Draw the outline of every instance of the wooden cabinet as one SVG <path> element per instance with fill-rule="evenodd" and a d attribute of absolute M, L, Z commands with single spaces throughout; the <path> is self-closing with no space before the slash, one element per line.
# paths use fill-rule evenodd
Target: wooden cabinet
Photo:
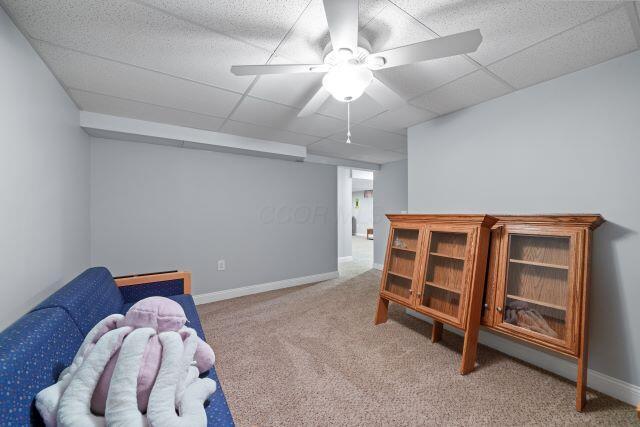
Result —
<path fill-rule="evenodd" d="M 465 333 L 461 371 L 463 375 L 473 370 L 480 322 L 488 330 L 549 350 L 577 361 L 576 409 L 581 411 L 585 406 L 588 362 L 588 308 L 592 231 L 605 221 L 600 215 L 530 215 L 526 216 L 504 215 L 386 215 L 392 221 L 375 323 L 386 322 L 389 300 L 400 304 L 433 318 L 432 341 L 438 342 L 444 323 L 462 329 Z"/>
<path fill-rule="evenodd" d="M 387 260 L 381 293 L 389 299 L 408 305 L 413 304 L 414 286 L 419 269 L 419 265 L 417 261 L 417 256 L 421 245 L 424 228 L 417 224 L 403 223 L 392 223 L 389 236 L 388 247 Z"/>
<path fill-rule="evenodd" d="M 588 302 L 589 272 L 592 231 L 604 221 L 600 215 L 546 215 L 542 216 L 498 216 L 498 220 L 491 233 L 491 245 L 482 322 L 487 328 L 526 342 L 551 350 L 578 361 L 576 408 L 581 411 L 585 405 L 588 352 Z"/>
<path fill-rule="evenodd" d="M 465 333 L 461 373 L 466 374 L 474 368 L 489 240 L 490 227 L 498 220 L 486 215 L 387 215 L 391 222 L 391 226 L 375 323 L 379 324 L 386 321 L 389 300 L 398 303 L 433 318 L 432 342 L 439 341 L 443 323 L 462 329 Z"/>

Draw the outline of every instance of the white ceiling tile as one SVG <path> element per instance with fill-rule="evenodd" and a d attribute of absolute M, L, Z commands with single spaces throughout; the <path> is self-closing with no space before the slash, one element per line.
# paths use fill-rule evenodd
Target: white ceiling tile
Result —
<path fill-rule="evenodd" d="M 324 73 L 294 73 L 292 74 L 277 74 L 260 76 L 252 88 L 249 93 L 251 96 L 295 107 L 302 108 L 311 98 L 321 86 Z M 281 58 L 277 58 L 270 62 L 276 64 L 287 64 L 294 62 Z"/>
<path fill-rule="evenodd" d="M 240 99 L 240 95 L 235 93 L 122 64 L 82 54 L 35 41 L 34 46 L 59 79 L 69 88 L 78 89 L 151 104 L 220 117 L 226 117 Z"/>
<path fill-rule="evenodd" d="M 626 10 L 621 8 L 593 20 L 509 57 L 489 67 L 490 70 L 516 87 L 521 88 L 593 65 L 634 50 L 639 47 L 634 35 Z"/>
<path fill-rule="evenodd" d="M 477 70 L 477 67 L 470 61 L 461 56 L 456 56 L 397 67 L 376 71 L 375 75 L 381 80 L 403 97 L 409 99 L 445 84 L 471 72 Z"/>
<path fill-rule="evenodd" d="M 300 63 L 306 63 L 311 64 L 323 62 L 323 52 L 325 47 L 330 41 L 329 32 L 323 5 L 322 0 L 311 0 L 310 4 L 302 14 L 290 33 L 276 51 L 277 55 L 282 56 Z M 359 26 L 364 25 L 387 8 L 390 3 L 386 0 L 360 0 L 359 5 Z"/>
<path fill-rule="evenodd" d="M 480 28 L 483 36 L 483 41 L 478 50 L 469 56 L 486 65 L 547 38 L 616 7 L 620 3 L 613 1 L 581 1 L 481 0 L 433 0 L 428 2 L 411 0 L 396 0 L 397 4 L 441 36 Z"/>
<path fill-rule="evenodd" d="M 274 128 L 287 130 L 298 133 L 321 137 L 325 137 L 336 132 L 345 126 L 344 121 L 329 117 L 316 114 L 306 117 L 301 118 L 297 117 L 299 109 L 294 108 L 246 96 L 230 118 L 234 120 L 261 125 Z"/>
<path fill-rule="evenodd" d="M 443 114 L 458 110 L 468 106 L 474 105 L 505 94 L 511 91 L 508 87 L 494 78 L 484 71 L 479 70 L 455 81 L 425 94 L 415 99 L 411 100 L 411 103 L 419 107 L 425 108 L 438 113 Z"/>
<path fill-rule="evenodd" d="M 100 0 L 21 1 L 16 0 L 7 0 L 8 9 L 32 37 L 84 52 L 147 68 L 240 92 L 244 91 L 253 80 L 252 76 L 235 76 L 229 71 L 232 64 L 264 64 L 270 56 L 269 51 L 255 47 L 180 19 L 145 5 L 123 0 L 114 0 L 107 2 Z"/>
<path fill-rule="evenodd" d="M 437 116 L 438 114 L 428 111 L 409 105 L 406 105 L 398 109 L 390 111 L 387 111 L 364 122 L 362 124 L 375 128 L 397 133 L 406 131 L 406 128 L 429 120 Z"/>
<path fill-rule="evenodd" d="M 360 34 L 364 36 L 370 43 L 374 52 L 385 50 L 406 45 L 428 40 L 433 38 L 433 34 L 421 24 L 395 5 L 390 4 L 361 30 Z"/>
<path fill-rule="evenodd" d="M 350 115 L 352 123 L 360 122 L 383 112 L 385 108 L 381 106 L 365 93 L 362 96 L 351 103 L 350 108 Z M 318 112 L 326 115 L 344 120 L 347 118 L 347 104 L 336 100 L 331 96 L 323 105 Z"/>
<path fill-rule="evenodd" d="M 285 130 L 274 129 L 268 127 L 228 120 L 220 130 L 222 132 L 251 138 L 262 139 L 285 143 L 305 146 L 317 141 L 318 137 L 311 136 L 293 133 Z"/>
<path fill-rule="evenodd" d="M 214 30 L 272 51 L 276 48 L 308 3 L 308 0 L 191 0 L 187 3 L 183 0 L 140 0 L 143 2 L 167 11 L 177 16 L 200 24 Z"/>
<path fill-rule="evenodd" d="M 385 150 L 378 149 L 353 143 L 351 144 L 324 139 L 308 146 L 308 152 L 312 154 L 349 159 L 380 164 L 400 160 L 406 158 L 406 154 Z"/>
<path fill-rule="evenodd" d="M 356 124 L 351 126 L 351 140 L 354 144 L 365 146 L 388 150 L 392 150 L 400 152 L 406 152 L 407 145 L 405 136 L 376 129 L 366 126 Z M 333 134 L 328 138 L 337 142 L 344 142 L 346 139 L 346 128 L 338 132 Z"/>
<path fill-rule="evenodd" d="M 374 18 L 385 8 L 391 4 L 388 0 L 359 0 L 359 26 L 360 28 L 364 26 L 370 22 Z"/>
<path fill-rule="evenodd" d="M 277 54 L 300 63 L 311 64 L 320 64 L 323 60 L 322 54 L 325 46 L 329 41 L 329 34 L 323 5 L 321 0 L 312 0 L 308 7 L 302 14 L 295 26 L 276 51 Z"/>
<path fill-rule="evenodd" d="M 222 118 L 210 116 L 184 111 L 108 96 L 72 89 L 69 94 L 76 101 L 83 111 L 87 111 L 131 118 L 199 129 L 217 131 L 225 120 Z"/>

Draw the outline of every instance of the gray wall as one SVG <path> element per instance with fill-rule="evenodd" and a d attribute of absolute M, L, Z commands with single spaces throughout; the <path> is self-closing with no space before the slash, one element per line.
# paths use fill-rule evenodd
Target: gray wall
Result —
<path fill-rule="evenodd" d="M 640 51 L 607 62 L 411 128 L 408 134 L 409 166 L 409 209 L 411 213 L 430 212 L 547 213 L 602 213 L 608 222 L 595 231 L 591 309 L 590 369 L 640 386 L 640 311 L 637 306 L 640 299 L 640 189 Z"/>
<path fill-rule="evenodd" d="M 374 232 L 375 237 L 374 244 L 374 264 L 383 264 L 384 260 L 389 230 L 389 221 L 384 215 L 388 213 L 401 213 L 406 211 L 408 206 L 407 173 L 407 159 L 395 162 L 389 163 L 382 165 L 380 171 L 374 171 L 374 196 L 373 200 Z"/>
<path fill-rule="evenodd" d="M 89 137 L 78 127 L 78 110 L 45 65 L 4 12 L 0 10 L 0 117 L 0 329 L 4 328 L 89 265 Z"/>
<path fill-rule="evenodd" d="M 373 197 L 364 198 L 364 191 L 354 191 L 352 194 L 352 216 L 356 218 L 356 230 L 357 234 L 362 236 L 366 235 L 366 228 L 373 228 Z M 359 202 L 359 207 L 356 209 L 356 198 Z"/>
<path fill-rule="evenodd" d="M 338 257 L 343 258 L 352 257 L 352 211 L 351 204 L 352 186 L 351 169 L 347 167 L 337 166 L 337 213 L 338 223 L 337 227 L 338 249 Z"/>
<path fill-rule="evenodd" d="M 184 269 L 193 272 L 193 294 L 203 294 L 216 291 L 337 271 L 336 212 L 336 167 L 121 141 L 93 139 L 91 157 L 92 263 L 109 267 L 114 275 L 172 269 Z M 221 259 L 226 260 L 226 271 L 218 271 L 216 262 Z"/>

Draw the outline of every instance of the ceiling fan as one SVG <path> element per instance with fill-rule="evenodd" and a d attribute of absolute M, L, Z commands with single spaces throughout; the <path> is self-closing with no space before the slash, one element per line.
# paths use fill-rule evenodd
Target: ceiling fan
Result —
<path fill-rule="evenodd" d="M 394 109 L 404 104 L 404 99 L 374 76 L 374 71 L 440 58 L 475 52 L 483 39 L 479 29 L 473 30 L 373 53 L 369 42 L 358 34 L 358 0 L 323 0 L 324 8 L 331 41 L 325 46 L 322 64 L 295 64 L 235 65 L 231 67 L 231 72 L 237 76 L 251 75 L 306 73 L 325 73 L 320 87 L 298 114 L 298 118 L 316 113 L 330 96 L 341 102 L 347 103 L 347 143 L 350 143 L 350 103 L 358 98 L 365 92 L 379 104 L 388 109 Z"/>

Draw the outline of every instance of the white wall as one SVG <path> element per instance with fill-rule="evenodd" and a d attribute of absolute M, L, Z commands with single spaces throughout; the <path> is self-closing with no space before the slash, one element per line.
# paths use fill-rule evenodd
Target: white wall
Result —
<path fill-rule="evenodd" d="M 407 159 L 395 162 L 389 163 L 382 165 L 380 170 L 374 172 L 374 179 L 373 183 L 374 187 L 373 210 L 374 232 L 374 264 L 383 265 L 389 231 L 389 222 L 385 215 L 389 213 L 399 213 L 406 212 L 408 204 L 407 182 L 408 178 L 407 171 Z"/>
<path fill-rule="evenodd" d="M 595 231 L 590 320 L 590 368 L 607 375 L 640 386 L 640 262 L 640 189 L 640 51 L 589 68 L 411 128 L 408 134 L 409 166 L 409 212 L 414 213 L 476 212 L 499 213 L 601 213 L 608 222 Z"/>
<path fill-rule="evenodd" d="M 351 169 L 347 167 L 337 166 L 337 216 L 338 224 L 337 228 L 338 248 L 338 257 L 343 260 L 348 260 L 352 255 L 352 215 L 351 202 L 352 186 Z"/>
<path fill-rule="evenodd" d="M 373 197 L 364 198 L 364 191 L 354 191 L 352 194 L 352 216 L 356 218 L 356 233 L 361 236 L 366 236 L 366 228 L 373 228 Z M 356 209 L 356 199 L 359 199 L 359 207 Z"/>
<path fill-rule="evenodd" d="M 89 265 L 89 137 L 78 127 L 78 111 L 46 66 L 1 8 L 0 11 L 0 122 L 0 331 Z"/>
<path fill-rule="evenodd" d="M 337 271 L 336 204 L 336 167 L 122 141 L 93 139 L 91 160 L 92 262 L 96 265 L 105 265 L 116 275 L 172 269 L 184 269 L 192 272 L 192 292 L 197 295 L 223 290 Z M 217 260 L 226 260 L 226 271 L 217 271 Z"/>

